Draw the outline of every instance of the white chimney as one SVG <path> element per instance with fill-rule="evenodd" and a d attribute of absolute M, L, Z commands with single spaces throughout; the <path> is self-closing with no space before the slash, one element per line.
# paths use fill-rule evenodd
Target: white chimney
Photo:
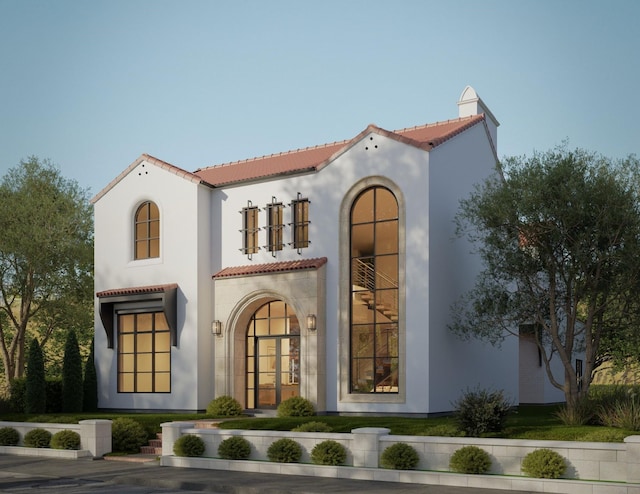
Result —
<path fill-rule="evenodd" d="M 459 117 L 464 117 L 481 114 L 485 114 L 485 118 L 489 132 L 495 148 L 497 149 L 497 128 L 500 124 L 495 117 L 475 91 L 471 86 L 466 86 L 461 95 L 457 104 L 459 108 Z"/>

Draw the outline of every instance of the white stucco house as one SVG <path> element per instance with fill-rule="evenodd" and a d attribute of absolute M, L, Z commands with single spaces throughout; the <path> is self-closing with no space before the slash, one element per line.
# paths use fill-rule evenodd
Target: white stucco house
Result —
<path fill-rule="evenodd" d="M 540 402 L 561 401 L 561 394 L 551 392 L 535 362 L 535 348 L 521 346 L 514 337 L 498 348 L 476 341 L 461 341 L 447 330 L 451 304 L 473 285 L 481 264 L 464 239 L 454 239 L 454 219 L 460 200 L 494 169 L 497 158 L 497 120 L 470 86 L 465 88 L 458 102 L 457 118 L 390 132 L 371 124 L 353 139 L 188 171 L 145 154 L 139 157 L 93 199 L 95 214 L 96 363 L 100 409 L 202 411 L 215 396 L 232 395 L 248 410 L 271 409 L 290 396 L 300 395 L 312 401 L 320 413 L 434 414 L 448 411 L 464 391 L 477 386 L 502 390 L 515 401 Z"/>

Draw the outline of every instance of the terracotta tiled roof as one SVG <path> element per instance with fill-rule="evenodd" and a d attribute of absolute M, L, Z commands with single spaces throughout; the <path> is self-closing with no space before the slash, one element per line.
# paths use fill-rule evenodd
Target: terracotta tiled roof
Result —
<path fill-rule="evenodd" d="M 346 151 L 363 137 L 372 132 L 383 135 L 395 140 L 426 150 L 430 150 L 480 122 L 486 117 L 483 114 L 393 131 L 388 131 L 374 125 L 369 125 L 366 129 L 353 139 L 240 161 L 233 162 L 199 169 L 193 173 L 206 182 L 214 186 L 243 182 L 274 176 L 315 171 L 321 168 L 333 159 Z"/>
<path fill-rule="evenodd" d="M 170 284 L 154 285 L 147 286 L 134 287 L 115 289 L 98 292 L 96 294 L 97 298 L 127 295 L 133 295 L 155 293 L 161 293 L 171 289 L 175 289 L 179 286 L 175 283 Z"/>
<path fill-rule="evenodd" d="M 304 259 L 292 261 L 284 261 L 269 263 L 225 268 L 213 275 L 213 278 L 217 278 L 241 276 L 279 272 L 283 272 L 299 270 L 316 269 L 327 263 L 327 257 L 321 257 L 323 258 Z"/>

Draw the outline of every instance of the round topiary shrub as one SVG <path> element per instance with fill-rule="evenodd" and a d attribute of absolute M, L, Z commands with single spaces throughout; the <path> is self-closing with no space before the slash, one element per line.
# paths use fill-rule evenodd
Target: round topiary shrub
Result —
<path fill-rule="evenodd" d="M 380 463 L 383 468 L 402 470 L 407 470 L 414 469 L 417 465 L 419 461 L 419 456 L 416 450 L 410 445 L 403 443 L 396 443 L 386 448 L 382 453 Z"/>
<path fill-rule="evenodd" d="M 49 448 L 52 435 L 49 431 L 41 428 L 35 428 L 26 433 L 24 437 L 24 444 L 26 447 L 39 448 Z"/>
<path fill-rule="evenodd" d="M 54 434 L 51 440 L 51 447 L 54 449 L 72 450 L 76 450 L 80 449 L 81 441 L 80 435 L 76 432 L 71 430 L 63 430 Z"/>
<path fill-rule="evenodd" d="M 0 430 L 0 446 L 14 446 L 18 445 L 20 438 L 19 432 L 15 428 L 9 427 L 2 427 Z"/>
<path fill-rule="evenodd" d="M 173 451 L 176 456 L 187 457 L 197 457 L 202 456 L 205 450 L 205 446 L 204 442 L 200 437 L 193 435 L 183 435 L 174 442 Z"/>
<path fill-rule="evenodd" d="M 267 456 L 270 461 L 282 463 L 295 463 L 299 461 L 302 455 L 302 450 L 300 445 L 294 440 L 287 438 L 284 438 L 277 440 L 270 445 L 267 451 Z"/>
<path fill-rule="evenodd" d="M 491 460 L 489 454 L 484 450 L 476 446 L 466 446 L 455 451 L 450 460 L 450 469 L 455 472 L 469 474 L 482 474 L 488 472 L 491 467 Z"/>
<path fill-rule="evenodd" d="M 458 401 L 454 403 L 455 411 L 455 418 L 459 428 L 469 437 L 479 437 L 485 433 L 501 432 L 504 427 L 508 415 L 512 409 L 512 405 L 504 396 L 502 391 L 495 391 L 491 392 L 483 389 L 477 389 L 473 391 L 467 391 Z"/>
<path fill-rule="evenodd" d="M 311 453 L 311 459 L 314 464 L 323 465 L 330 465 L 335 466 L 343 464 L 346 461 L 347 455 L 345 447 L 341 444 L 333 440 L 325 440 L 315 445 Z"/>
<path fill-rule="evenodd" d="M 315 410 L 313 404 L 308 400 L 299 396 L 295 396 L 282 401 L 277 408 L 277 417 L 298 417 L 315 416 Z"/>
<path fill-rule="evenodd" d="M 292 429 L 293 432 L 330 432 L 333 430 L 331 426 L 323 422 L 315 421 L 306 422 Z"/>
<path fill-rule="evenodd" d="M 248 459 L 251 453 L 251 446 L 248 440 L 241 436 L 234 436 L 227 438 L 221 442 L 218 448 L 218 454 L 222 459 L 239 460 Z"/>
<path fill-rule="evenodd" d="M 130 418 L 123 417 L 112 420 L 112 448 L 114 452 L 131 453 L 136 453 L 140 451 L 140 448 L 148 442 L 148 435 L 144 427 L 136 421 Z"/>
<path fill-rule="evenodd" d="M 235 398 L 225 395 L 216 398 L 209 403 L 206 411 L 208 415 L 221 416 L 238 416 L 242 415 L 243 410 L 241 405 Z"/>
<path fill-rule="evenodd" d="M 564 458 L 558 453 L 550 449 L 543 448 L 534 451 L 526 455 L 522 463 L 522 471 L 528 476 L 538 478 L 546 478 L 553 479 L 561 477 L 566 472 L 566 464 Z"/>

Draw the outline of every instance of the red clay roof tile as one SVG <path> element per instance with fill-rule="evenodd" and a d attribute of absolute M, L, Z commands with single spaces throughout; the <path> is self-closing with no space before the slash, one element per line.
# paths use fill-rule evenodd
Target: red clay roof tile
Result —
<path fill-rule="evenodd" d="M 211 277 L 216 278 L 231 277 L 271 273 L 310 269 L 318 269 L 328 261 L 326 257 L 320 258 L 304 259 L 292 261 L 283 261 L 270 263 L 232 267 L 227 267 L 216 273 Z"/>
<path fill-rule="evenodd" d="M 95 293 L 98 298 L 104 297 L 143 294 L 154 293 L 158 293 L 177 288 L 179 284 L 174 283 L 170 284 L 154 285 L 147 286 L 123 288 L 107 290 Z"/>
<path fill-rule="evenodd" d="M 430 150 L 478 123 L 484 120 L 484 114 L 471 116 L 393 131 L 388 131 L 371 124 L 366 129 L 353 139 L 266 156 L 239 161 L 198 169 L 193 173 L 212 186 L 219 186 L 236 183 L 255 180 L 262 178 L 317 170 L 356 143 L 366 134 L 374 132 L 425 150 Z"/>

